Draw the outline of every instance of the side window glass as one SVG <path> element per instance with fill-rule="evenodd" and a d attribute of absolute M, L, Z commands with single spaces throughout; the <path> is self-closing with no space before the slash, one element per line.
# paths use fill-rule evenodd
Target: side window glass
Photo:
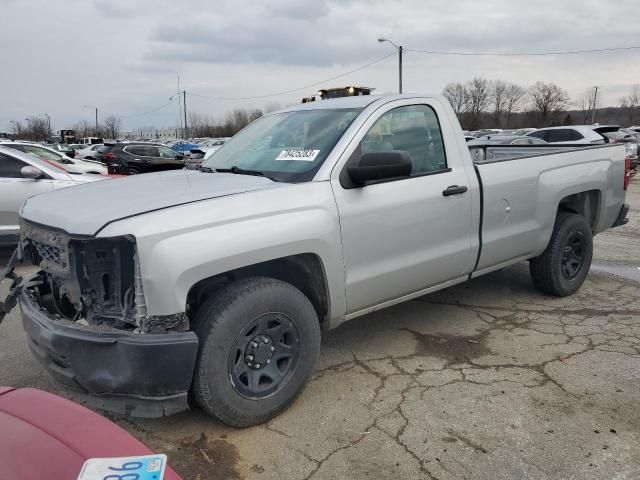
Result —
<path fill-rule="evenodd" d="M 366 153 L 390 151 L 395 150 L 408 152 L 412 161 L 412 176 L 446 169 L 447 165 L 445 152 L 441 130 L 437 117 L 433 109 L 426 105 L 412 105 L 396 108 L 387 112 L 378 119 L 364 137 L 360 145 L 362 154 Z"/>
<path fill-rule="evenodd" d="M 6 155 L 0 154 L 0 178 L 22 178 L 21 171 L 22 167 L 27 165 L 22 162 L 18 160 Z"/>
<path fill-rule="evenodd" d="M 158 147 L 160 157 L 166 159 L 175 159 L 178 154 L 174 151 L 168 148 L 164 147 Z"/>

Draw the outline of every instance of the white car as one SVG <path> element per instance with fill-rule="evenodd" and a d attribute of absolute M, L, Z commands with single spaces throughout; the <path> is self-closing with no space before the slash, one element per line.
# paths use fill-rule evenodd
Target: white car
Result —
<path fill-rule="evenodd" d="M 542 139 L 549 143 L 560 144 L 603 144 L 607 142 L 604 136 L 594 130 L 598 126 L 586 125 L 573 125 L 571 126 L 563 126 L 542 128 L 526 134 L 526 136 L 530 136 Z"/>
<path fill-rule="evenodd" d="M 11 245 L 17 242 L 20 227 L 18 217 L 19 210 L 26 199 L 34 195 L 80 184 L 108 179 L 108 177 L 99 175 L 75 174 L 67 172 L 56 162 L 43 160 L 35 156 L 27 154 L 12 148 L 5 144 L 0 145 L 0 245 Z"/>
<path fill-rule="evenodd" d="M 82 173 L 106 175 L 108 172 L 106 166 L 100 162 L 87 160 L 72 159 L 62 153 L 39 144 L 24 142 L 6 142 L 1 145 L 29 154 L 46 162 L 53 162 L 65 170 L 70 173 Z"/>
<path fill-rule="evenodd" d="M 81 149 L 76 150 L 75 155 L 75 159 L 84 160 L 95 160 L 96 154 L 97 149 L 104 145 L 101 143 L 99 144 L 95 144 L 87 146 Z"/>

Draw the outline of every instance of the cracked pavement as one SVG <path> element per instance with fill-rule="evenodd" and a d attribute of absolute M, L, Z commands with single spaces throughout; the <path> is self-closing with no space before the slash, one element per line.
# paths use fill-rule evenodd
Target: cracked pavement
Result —
<path fill-rule="evenodd" d="M 265 425 L 241 430 L 227 428 L 196 409 L 168 418 L 148 420 L 110 417 L 156 451 L 167 453 L 172 466 L 187 479 L 389 479 L 640 479 L 640 285 L 633 275 L 640 265 L 640 179 L 634 179 L 626 200 L 633 208 L 629 225 L 600 234 L 595 241 L 594 267 L 579 293 L 563 299 L 543 295 L 532 288 L 526 263 L 348 322 L 325 336 L 318 366 L 310 383 L 290 409 Z M 0 385 L 33 386 L 74 398 L 74 394 L 53 383 L 29 352 L 15 311 L 0 328 Z"/>

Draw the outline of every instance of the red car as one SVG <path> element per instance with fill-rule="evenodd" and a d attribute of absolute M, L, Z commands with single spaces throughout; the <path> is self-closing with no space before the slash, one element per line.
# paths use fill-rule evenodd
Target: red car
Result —
<path fill-rule="evenodd" d="M 9 387 L 0 387 L 0 464 L 0 478 L 27 480 L 58 479 L 76 480 L 84 463 L 88 458 L 123 457 L 154 454 L 151 450 L 114 423 L 82 406 L 58 396 L 40 390 L 29 388 L 16 389 Z M 166 467 L 164 480 L 182 480 L 171 468 Z"/>

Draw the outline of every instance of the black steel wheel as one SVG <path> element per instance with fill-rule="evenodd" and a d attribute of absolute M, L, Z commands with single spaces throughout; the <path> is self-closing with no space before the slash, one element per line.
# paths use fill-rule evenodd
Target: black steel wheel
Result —
<path fill-rule="evenodd" d="M 561 264 L 561 269 L 564 276 L 567 280 L 572 280 L 577 277 L 581 270 L 585 259 L 585 239 L 583 233 L 579 231 L 574 231 L 569 237 L 566 242 L 563 250 Z"/>
<path fill-rule="evenodd" d="M 231 349 L 228 364 L 228 373 L 235 390 L 244 397 L 251 399 L 257 399 L 264 398 L 278 391 L 289 381 L 298 363 L 300 350 L 300 338 L 298 329 L 291 319 L 284 315 L 270 312 L 256 318 L 243 329 L 236 339 Z"/>
<path fill-rule="evenodd" d="M 578 290 L 588 274 L 592 260 L 593 246 L 591 227 L 585 218 L 577 214 L 559 211 L 549 243 L 543 253 L 530 261 L 530 272 L 534 285 L 543 292 L 558 296 L 567 296 Z"/>
<path fill-rule="evenodd" d="M 283 411 L 300 393 L 311 375 L 320 349 L 320 326 L 316 312 L 307 296 L 290 284 L 268 277 L 252 277 L 232 282 L 214 294 L 200 307 L 193 320 L 200 347 L 192 389 L 194 398 L 203 410 L 231 426 L 244 427 L 255 425 L 268 420 Z"/>

